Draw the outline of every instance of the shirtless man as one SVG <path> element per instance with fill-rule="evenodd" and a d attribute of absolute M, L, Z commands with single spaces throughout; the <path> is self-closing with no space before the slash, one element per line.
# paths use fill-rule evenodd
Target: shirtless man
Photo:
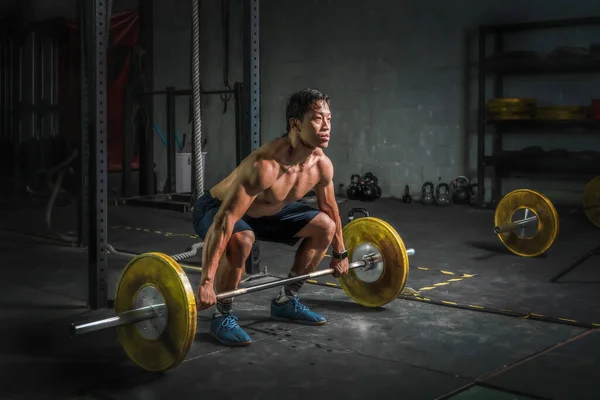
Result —
<path fill-rule="evenodd" d="M 302 239 L 289 274 L 290 278 L 311 272 L 320 264 L 331 244 L 333 252 L 330 267 L 335 269 L 335 276 L 348 273 L 348 260 L 342 237 L 342 226 L 336 201 L 332 179 L 334 169 L 330 160 L 322 150 L 328 146 L 331 128 L 331 116 L 328 97 L 316 90 L 306 89 L 293 94 L 288 101 L 286 110 L 287 132 L 283 136 L 265 144 L 248 156 L 231 174 L 196 201 L 193 212 L 194 230 L 204 242 L 202 257 L 202 275 L 197 294 L 197 309 L 202 310 L 217 304 L 211 322 L 210 332 L 223 345 L 237 346 L 250 344 L 251 338 L 238 324 L 232 309 L 232 298 L 216 302 L 215 291 L 219 293 L 236 289 L 245 270 L 245 263 L 255 240 L 285 243 L 292 246 Z M 298 294 L 304 282 L 296 282 L 282 287 L 278 295 L 270 302 L 271 317 L 311 325 L 323 325 L 326 319 L 299 302 Z M 311 190 L 315 190 L 318 209 L 297 201 Z"/>

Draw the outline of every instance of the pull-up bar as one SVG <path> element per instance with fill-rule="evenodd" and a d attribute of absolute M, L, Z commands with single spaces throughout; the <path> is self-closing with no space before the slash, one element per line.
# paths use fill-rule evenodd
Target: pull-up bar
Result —
<path fill-rule="evenodd" d="M 223 90 L 215 90 L 201 91 L 201 94 L 205 95 L 224 94 L 235 94 L 235 90 L 231 89 L 225 89 Z M 172 92 L 173 95 L 192 95 L 192 89 L 173 89 Z M 166 90 L 157 90 L 159 91 L 141 92 L 138 94 L 142 95 L 164 95 L 169 92 Z"/>

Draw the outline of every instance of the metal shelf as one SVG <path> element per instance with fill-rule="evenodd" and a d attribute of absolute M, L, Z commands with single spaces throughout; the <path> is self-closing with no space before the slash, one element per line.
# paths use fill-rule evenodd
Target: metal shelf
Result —
<path fill-rule="evenodd" d="M 600 62 L 596 62 L 585 65 L 576 65 L 569 63 L 560 63 L 548 65 L 543 63 L 528 65 L 519 65 L 517 64 L 511 65 L 509 61 L 504 66 L 486 66 L 486 73 L 490 74 L 509 75 L 530 75 L 553 74 L 567 74 L 590 73 L 600 73 Z"/>
<path fill-rule="evenodd" d="M 510 128 L 524 128 L 534 130 L 540 128 L 546 129 L 551 128 L 565 130 L 563 129 L 576 128 L 596 128 L 600 130 L 600 119 L 579 119 L 547 120 L 540 119 L 504 120 L 498 120 L 488 119 L 484 122 L 488 125 Z M 503 133 L 511 133 L 507 131 Z"/>
<path fill-rule="evenodd" d="M 484 207 L 486 173 L 488 168 L 493 168 L 495 172 L 492 185 L 492 192 L 502 196 L 502 178 L 511 172 L 521 172 L 527 174 L 552 174 L 557 175 L 566 174 L 577 175 L 600 174 L 600 157 L 576 157 L 574 153 L 562 152 L 562 156 L 558 156 L 556 152 L 541 155 L 524 152 L 511 152 L 503 151 L 502 144 L 503 134 L 522 134 L 524 130 L 533 133 L 547 133 L 566 134 L 572 129 L 589 130 L 591 134 L 600 129 L 600 120 L 589 119 L 577 120 L 491 120 L 487 112 L 487 96 L 486 89 L 488 77 L 493 78 L 494 85 L 491 97 L 499 98 L 504 96 L 503 89 L 505 76 L 513 75 L 572 74 L 600 73 L 600 60 L 590 56 L 574 56 L 571 60 L 558 55 L 538 60 L 533 52 L 531 58 L 525 51 L 521 60 L 512 59 L 504 54 L 504 38 L 507 34 L 518 31 L 538 30 L 562 27 L 578 27 L 588 25 L 600 25 L 600 16 L 582 18 L 497 25 L 480 25 L 479 30 L 478 71 L 478 109 L 477 182 L 480 188 L 477 197 L 477 207 Z M 488 133 L 493 133 L 493 156 L 486 155 L 486 138 Z M 493 35 L 492 48 L 494 55 L 488 55 L 488 39 Z M 493 126 L 492 132 L 487 131 Z"/>
<path fill-rule="evenodd" d="M 563 174 L 590 175 L 600 174 L 600 157 L 591 157 L 577 156 L 577 153 L 570 153 L 566 156 L 555 156 L 547 155 L 529 154 L 518 151 L 507 151 L 491 156 L 484 156 L 483 162 L 486 167 L 490 166 L 496 168 L 503 173 L 511 172 L 538 173 L 544 174 L 553 173 Z"/>

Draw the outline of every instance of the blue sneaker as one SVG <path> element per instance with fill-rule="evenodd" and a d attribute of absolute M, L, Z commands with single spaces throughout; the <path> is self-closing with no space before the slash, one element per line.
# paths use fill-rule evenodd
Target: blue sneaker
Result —
<path fill-rule="evenodd" d="M 279 305 L 274 298 L 271 302 L 271 316 L 276 319 L 285 320 L 307 325 L 322 325 L 327 321 L 324 317 L 312 311 L 305 305 L 299 302 L 298 298 L 294 297 L 285 303 Z"/>
<path fill-rule="evenodd" d="M 212 317 L 210 328 L 211 333 L 221 344 L 229 346 L 245 346 L 251 344 L 251 339 L 247 333 L 239 326 L 237 322 L 238 318 L 232 313 L 225 315 L 216 315 Z"/>

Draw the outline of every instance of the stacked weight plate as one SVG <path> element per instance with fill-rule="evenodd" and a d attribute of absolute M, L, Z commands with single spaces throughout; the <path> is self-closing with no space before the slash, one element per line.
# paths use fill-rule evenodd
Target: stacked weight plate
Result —
<path fill-rule="evenodd" d="M 489 101 L 487 105 L 487 112 L 491 120 L 527 120 L 531 119 L 535 109 L 536 99 L 528 98 L 494 98 Z"/>
<path fill-rule="evenodd" d="M 587 111 L 586 107 L 574 106 L 545 106 L 543 107 L 536 107 L 534 114 L 534 118 L 538 120 L 573 120 L 586 119 Z"/>
<path fill-rule="evenodd" d="M 578 120 L 585 119 L 588 114 L 588 108 L 580 106 L 537 106 L 537 99 L 529 98 L 494 98 L 489 101 L 487 105 L 487 112 L 491 120 L 529 120 L 533 119 L 538 120 Z"/>

